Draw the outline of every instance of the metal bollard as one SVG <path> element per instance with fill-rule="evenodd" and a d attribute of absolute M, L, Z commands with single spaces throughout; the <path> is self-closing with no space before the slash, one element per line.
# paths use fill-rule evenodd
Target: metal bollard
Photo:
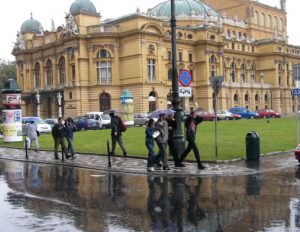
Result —
<path fill-rule="evenodd" d="M 28 150 L 29 138 L 26 137 L 24 141 L 25 149 L 25 157 L 28 158 Z"/>
<path fill-rule="evenodd" d="M 109 156 L 111 156 L 109 144 L 109 142 L 107 139 L 107 145 L 108 159 L 108 167 L 111 167 L 111 157 Z"/>

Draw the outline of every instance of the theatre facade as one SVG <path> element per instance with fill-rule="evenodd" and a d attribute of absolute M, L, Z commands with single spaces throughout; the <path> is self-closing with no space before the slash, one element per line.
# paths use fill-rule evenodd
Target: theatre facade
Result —
<path fill-rule="evenodd" d="M 32 16 L 21 25 L 12 53 L 16 57 L 17 71 L 17 80 L 22 93 L 22 108 L 24 116 L 37 115 L 38 108 L 42 118 L 57 117 L 60 109 L 64 117 L 74 117 L 92 111 L 102 111 L 112 108 L 121 108 L 121 95 L 128 89 L 133 96 L 133 111 L 137 113 L 146 113 L 161 108 L 171 108 L 172 85 L 171 72 L 172 63 L 170 15 L 170 0 L 164 1 L 143 13 L 138 9 L 133 13 L 113 19 L 103 19 L 92 2 L 88 0 L 77 0 L 70 5 L 69 13 L 65 15 L 66 24 L 56 27 L 53 21 L 51 29 L 45 30 L 39 21 Z M 175 0 L 177 27 L 176 32 L 178 72 L 188 70 L 192 76 L 192 97 L 180 97 L 180 103 L 183 109 L 188 112 L 196 108 L 202 108 L 207 111 L 213 112 L 213 91 L 209 79 L 213 76 L 224 76 L 224 81 L 218 96 L 218 109 L 227 109 L 233 106 L 242 106 L 252 110 L 270 108 L 283 114 L 291 114 L 297 111 L 296 101 L 291 95 L 291 89 L 295 87 L 292 71 L 292 65 L 300 63 L 300 47 L 294 46 L 288 43 L 285 0 L 280 0 L 280 8 L 268 6 L 257 1 L 239 0 Z"/>

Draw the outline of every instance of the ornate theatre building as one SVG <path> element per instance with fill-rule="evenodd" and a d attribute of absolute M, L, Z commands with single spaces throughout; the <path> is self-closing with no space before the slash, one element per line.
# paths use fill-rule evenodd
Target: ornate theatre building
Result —
<path fill-rule="evenodd" d="M 21 25 L 13 51 L 17 64 L 17 78 L 19 86 L 22 90 L 23 116 L 36 115 L 39 108 L 41 117 L 57 117 L 60 107 L 64 117 L 82 115 L 89 111 L 103 111 L 107 109 L 121 107 L 120 97 L 125 89 L 132 93 L 134 112 L 150 112 L 156 109 L 171 107 L 171 54 L 170 0 L 166 0 L 143 13 L 138 9 L 133 13 L 114 19 L 102 19 L 95 6 L 90 0 L 77 0 L 70 6 L 69 13 L 65 16 L 66 24 L 56 27 L 53 21 L 51 30 L 44 30 L 40 22 L 32 17 Z M 292 65 L 300 62 L 300 47 L 288 44 L 287 29 L 287 14 L 284 0 L 280 0 L 281 8 L 272 7 L 253 0 L 175 0 L 177 27 L 177 59 L 178 71 L 185 69 L 192 73 L 192 97 L 181 98 L 181 105 L 186 112 L 196 108 L 203 108 L 208 111 L 213 111 L 213 92 L 208 79 L 212 76 L 224 76 L 225 80 L 218 96 L 218 109 L 226 109 L 233 106 L 243 106 L 253 110 L 264 108 L 271 108 L 284 114 L 296 112 L 296 102 L 289 91 L 295 86 L 292 75 Z"/>

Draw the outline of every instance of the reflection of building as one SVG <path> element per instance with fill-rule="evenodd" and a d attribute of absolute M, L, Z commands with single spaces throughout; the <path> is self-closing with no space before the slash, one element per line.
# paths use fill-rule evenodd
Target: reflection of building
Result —
<path fill-rule="evenodd" d="M 120 97 L 124 90 L 130 90 L 134 99 L 134 112 L 146 112 L 170 106 L 171 71 L 170 1 L 165 1 L 143 14 L 139 11 L 116 19 L 107 19 L 103 21 L 90 0 L 77 0 L 70 6 L 70 11 L 66 18 L 66 24 L 50 31 L 44 31 L 40 23 L 32 17 L 23 23 L 13 51 L 17 62 L 17 74 L 19 85 L 23 90 L 23 105 L 24 115 L 31 115 L 36 113 L 35 95 L 39 90 L 41 117 L 57 116 L 59 110 L 57 95 L 61 92 L 62 100 L 62 115 L 67 116 L 81 115 L 89 111 L 100 111 L 121 106 Z M 295 102 L 290 93 L 290 89 L 295 85 L 292 76 L 292 64 L 300 62 L 300 48 L 287 44 L 286 15 L 285 6 L 280 9 L 254 1 L 232 0 L 221 1 L 211 0 L 175 0 L 177 21 L 177 57 L 179 69 L 188 69 L 193 77 L 192 87 L 193 93 L 191 98 L 182 100 L 183 108 L 188 110 L 198 106 L 210 111 L 213 109 L 212 92 L 209 81 L 210 76 L 225 76 L 224 86 L 219 94 L 219 108 L 228 108 L 235 105 L 247 107 L 252 110 L 269 107 L 284 114 L 295 112 Z"/>

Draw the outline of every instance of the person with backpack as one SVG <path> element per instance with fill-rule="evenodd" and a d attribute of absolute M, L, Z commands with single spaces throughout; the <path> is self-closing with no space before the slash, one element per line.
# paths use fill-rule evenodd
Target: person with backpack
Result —
<path fill-rule="evenodd" d="M 196 160 L 198 165 L 198 169 L 202 169 L 202 170 L 206 168 L 202 163 L 200 159 L 200 154 L 197 145 L 195 141 L 196 137 L 197 125 L 202 122 L 203 119 L 201 117 L 197 117 L 194 111 L 192 111 L 190 115 L 186 118 L 185 122 L 186 138 L 188 145 L 185 150 L 181 155 L 179 159 L 181 163 L 184 160 L 191 150 L 193 150 L 195 157 Z"/>
<path fill-rule="evenodd" d="M 111 132 L 112 144 L 112 148 L 111 155 L 115 155 L 115 153 L 116 143 L 118 142 L 123 152 L 123 157 L 127 156 L 127 154 L 125 146 L 122 139 L 122 132 L 125 132 L 126 128 L 126 127 L 120 117 L 116 115 L 115 114 L 114 112 L 110 112 L 109 114 L 111 118 Z"/>
<path fill-rule="evenodd" d="M 75 159 L 74 146 L 73 141 L 74 137 L 74 133 L 77 129 L 76 125 L 74 123 L 72 118 L 70 117 L 68 118 L 67 118 L 65 123 L 66 133 L 66 137 L 68 144 L 68 148 L 67 148 L 69 153 L 71 154 L 71 158 L 74 159 Z"/>

